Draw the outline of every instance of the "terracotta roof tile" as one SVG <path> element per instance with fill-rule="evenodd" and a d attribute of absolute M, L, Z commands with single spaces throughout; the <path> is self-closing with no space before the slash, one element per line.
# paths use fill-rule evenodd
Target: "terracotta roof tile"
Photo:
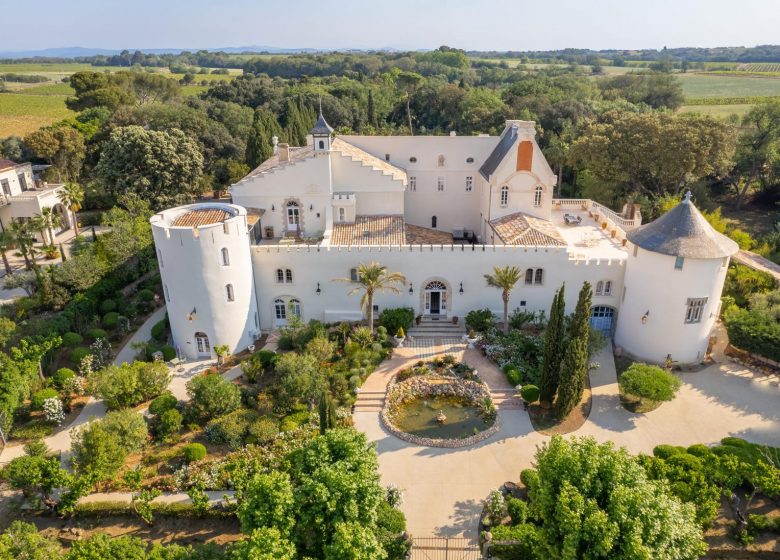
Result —
<path fill-rule="evenodd" d="M 349 246 L 366 245 L 377 246 L 419 244 L 451 244 L 453 240 L 452 234 L 404 223 L 403 216 L 390 215 L 386 216 L 373 215 L 369 216 L 357 216 L 355 223 L 340 223 L 334 224 L 331 240 L 331 245 Z"/>
<path fill-rule="evenodd" d="M 490 225 L 502 242 L 508 245 L 527 246 L 565 246 L 566 243 L 552 222 L 533 217 L 523 213 L 515 213 L 491 221 Z"/>
<path fill-rule="evenodd" d="M 402 181 L 405 185 L 407 181 L 407 176 L 406 171 L 393 165 L 388 162 L 336 137 L 331 144 L 332 150 L 340 153 L 345 156 L 349 157 L 371 167 L 375 170 L 379 171 L 386 175 L 390 175 L 395 180 Z"/>
<path fill-rule="evenodd" d="M 222 222 L 231 217 L 230 213 L 220 209 L 210 208 L 206 209 L 198 209 L 189 211 L 177 217 L 171 225 L 175 227 L 191 227 L 207 225 Z"/>

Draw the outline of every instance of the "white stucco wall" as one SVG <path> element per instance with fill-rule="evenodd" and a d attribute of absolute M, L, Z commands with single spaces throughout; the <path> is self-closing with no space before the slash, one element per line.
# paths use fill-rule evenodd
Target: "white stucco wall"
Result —
<path fill-rule="evenodd" d="M 669 354 L 675 362 L 692 363 L 701 360 L 705 354 L 710 334 L 720 309 L 720 298 L 728 267 L 724 259 L 699 260 L 686 258 L 680 271 L 675 269 L 675 257 L 638 249 L 637 256 L 633 256 L 633 246 L 630 246 L 626 268 L 625 283 L 625 297 L 620 307 L 620 313 L 614 342 L 635 357 L 653 362 L 662 363 Z M 700 323 L 685 324 L 687 298 L 702 298 L 708 298 Z M 648 312 L 647 320 L 643 324 L 642 317 Z"/>
<path fill-rule="evenodd" d="M 174 343 L 187 358 L 192 359 L 199 357 L 196 346 L 195 333 L 202 332 L 208 335 L 212 352 L 216 345 L 227 344 L 233 353 L 252 343 L 254 334 L 259 332 L 253 268 L 251 263 L 245 209 L 228 204 L 199 204 L 170 209 L 153 216 L 151 220 L 155 244 L 158 253 L 159 267 L 166 296 L 166 302 Z M 224 222 L 198 227 L 196 236 L 192 227 L 170 227 L 176 217 L 189 209 L 214 206 L 227 209 L 236 214 Z M 221 251 L 223 247 L 228 249 L 230 259 L 229 266 L 222 266 Z M 227 302 L 226 284 L 233 284 L 234 302 Z"/>
<path fill-rule="evenodd" d="M 398 248 L 350 248 L 253 246 L 251 250 L 262 326 L 264 330 L 275 328 L 273 302 L 280 297 L 286 301 L 292 298 L 300 300 L 304 320 L 315 319 L 331 322 L 341 320 L 355 320 L 360 318 L 359 295 L 347 296 L 352 286 L 332 280 L 349 276 L 350 269 L 363 262 L 378 261 L 390 270 L 403 273 L 408 279 L 400 294 L 379 294 L 376 299 L 380 311 L 389 307 L 412 306 L 417 314 L 423 312 L 423 286 L 430 281 L 437 278 L 449 285 L 449 302 L 447 315 L 463 317 L 470 310 L 488 307 L 499 315 L 503 312 L 500 292 L 485 285 L 484 274 L 491 272 L 494 266 L 516 266 L 522 269 L 542 267 L 545 271 L 544 283 L 527 287 L 522 279 L 511 295 L 510 310 L 525 304 L 522 308 L 530 311 L 543 310 L 547 313 L 555 291 L 565 282 L 567 311 L 573 311 L 582 282 L 588 280 L 594 285 L 600 279 L 613 280 L 613 296 L 594 298 L 594 304 L 618 307 L 624 269 L 620 260 L 580 262 L 570 260 L 565 249 L 541 249 L 509 247 L 477 247 L 473 252 L 470 247 Z M 293 284 L 278 284 L 274 272 L 278 268 L 290 268 L 294 276 Z M 408 293 L 410 281 L 413 287 L 413 295 Z M 464 294 L 458 293 L 462 281 Z M 319 282 L 321 295 L 315 294 Z"/>

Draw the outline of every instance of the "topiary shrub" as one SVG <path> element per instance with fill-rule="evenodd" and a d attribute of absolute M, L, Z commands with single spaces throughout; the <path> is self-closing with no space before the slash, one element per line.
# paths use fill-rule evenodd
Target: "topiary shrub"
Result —
<path fill-rule="evenodd" d="M 178 402 L 177 398 L 169 392 L 162 394 L 151 401 L 148 409 L 150 414 L 158 416 L 169 410 L 175 408 Z"/>
<path fill-rule="evenodd" d="M 687 447 L 687 453 L 694 456 L 699 457 L 706 457 L 712 453 L 710 449 L 706 445 L 702 444 L 695 444 Z"/>
<path fill-rule="evenodd" d="M 528 517 L 528 503 L 520 499 L 511 496 L 506 499 L 506 505 L 507 511 L 512 520 L 512 524 L 516 525 L 525 523 Z"/>
<path fill-rule="evenodd" d="M 538 470 L 533 469 L 523 469 L 520 473 L 520 481 L 526 488 L 530 488 L 538 482 L 539 478 Z"/>
<path fill-rule="evenodd" d="M 52 381 L 57 388 L 62 389 L 65 385 L 68 380 L 76 376 L 75 372 L 69 368 L 59 368 L 52 377 Z"/>
<path fill-rule="evenodd" d="M 540 389 L 534 385 L 528 384 L 523 386 L 520 392 L 522 397 L 526 402 L 531 403 L 538 401 L 540 394 Z"/>
<path fill-rule="evenodd" d="M 99 328 L 92 328 L 87 333 L 87 337 L 93 340 L 97 340 L 99 338 L 107 338 L 108 335 L 106 330 Z"/>
<path fill-rule="evenodd" d="M 101 313 L 105 314 L 111 312 L 117 311 L 117 302 L 112 299 L 105 299 L 100 305 L 100 309 Z"/>
<path fill-rule="evenodd" d="M 661 367 L 640 363 L 633 363 L 620 377 L 619 382 L 624 392 L 630 395 L 655 402 L 671 401 L 675 396 L 682 383 L 680 379 Z"/>
<path fill-rule="evenodd" d="M 665 444 L 660 444 L 653 449 L 653 456 L 663 459 L 668 459 L 673 456 L 685 453 L 686 451 L 684 447 Z"/>
<path fill-rule="evenodd" d="M 51 388 L 46 388 L 36 392 L 33 396 L 31 402 L 31 408 L 34 410 L 42 410 L 44 401 L 50 398 L 55 398 L 60 397 L 58 393 L 55 389 Z"/>
<path fill-rule="evenodd" d="M 508 381 L 512 386 L 518 386 L 522 381 L 522 376 L 519 370 L 514 367 L 510 367 L 509 369 L 505 370 L 505 374 Z"/>
<path fill-rule="evenodd" d="M 147 288 L 140 290 L 138 293 L 138 297 L 141 301 L 145 302 L 149 302 L 153 300 L 154 298 L 154 292 L 150 289 L 145 289 Z"/>
<path fill-rule="evenodd" d="M 176 356 L 176 351 L 172 346 L 166 345 L 161 347 L 160 351 L 161 351 L 163 355 L 163 359 L 166 361 L 172 361 Z"/>
<path fill-rule="evenodd" d="M 191 443 L 184 446 L 183 451 L 183 456 L 186 462 L 189 463 L 204 459 L 207 453 L 205 446 L 199 443 Z"/>
<path fill-rule="evenodd" d="M 161 320 L 153 325 L 151 332 L 152 337 L 156 340 L 161 342 L 165 341 L 167 333 L 166 324 L 166 320 Z"/>
<path fill-rule="evenodd" d="M 77 346 L 83 342 L 83 338 L 80 334 L 73 332 L 68 332 L 62 335 L 62 339 L 63 345 L 72 348 Z"/>
<path fill-rule="evenodd" d="M 378 325 L 385 327 L 386 331 L 392 333 L 396 333 L 400 327 L 407 332 L 412 326 L 415 316 L 414 310 L 410 307 L 403 307 L 401 308 L 390 308 L 382 310 L 379 315 L 378 320 Z"/>
<path fill-rule="evenodd" d="M 115 312 L 116 311 L 112 311 L 105 314 L 102 321 L 103 326 L 107 329 L 112 330 L 118 327 L 119 319 L 119 313 Z"/>
<path fill-rule="evenodd" d="M 69 358 L 70 362 L 76 365 L 80 365 L 83 358 L 92 353 L 89 349 L 84 347 L 77 347 L 70 353 Z"/>

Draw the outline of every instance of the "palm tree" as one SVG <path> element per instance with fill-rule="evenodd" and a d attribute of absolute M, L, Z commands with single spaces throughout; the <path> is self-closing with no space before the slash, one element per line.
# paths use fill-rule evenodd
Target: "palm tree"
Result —
<path fill-rule="evenodd" d="M 14 241 L 23 257 L 25 261 L 26 268 L 29 270 L 36 266 L 35 259 L 34 237 L 28 222 L 13 221 L 10 228 Z"/>
<path fill-rule="evenodd" d="M 30 231 L 37 232 L 40 236 L 42 245 L 47 245 L 47 239 L 45 231 L 46 229 L 46 223 L 44 218 L 40 214 L 36 214 L 35 216 L 30 217 L 27 223 Z"/>
<path fill-rule="evenodd" d="M 503 332 L 508 334 L 508 309 L 510 294 L 521 277 L 521 271 L 516 267 L 506 266 L 502 268 L 498 267 L 494 267 L 493 274 L 485 274 L 484 276 L 488 286 L 498 288 L 502 290 L 503 309 Z"/>
<path fill-rule="evenodd" d="M 356 270 L 356 279 L 348 278 L 340 278 L 335 281 L 351 283 L 355 286 L 349 293 L 349 295 L 360 292 L 364 292 L 361 301 L 361 309 L 366 310 L 368 318 L 368 327 L 373 332 L 374 313 L 373 315 L 374 297 L 377 292 L 388 292 L 398 294 L 402 291 L 394 284 L 406 284 L 406 278 L 400 272 L 388 272 L 387 268 L 374 261 L 367 264 L 360 264 Z"/>
<path fill-rule="evenodd" d="M 7 275 L 12 275 L 13 271 L 8 260 L 7 251 L 11 249 L 15 242 L 12 232 L 8 231 L 2 231 L 0 234 L 0 256 L 2 256 L 3 263 Z"/>
<path fill-rule="evenodd" d="M 47 230 L 49 238 L 49 245 L 54 245 L 54 228 L 61 226 L 61 217 L 50 207 L 42 209 L 40 214 L 38 215 L 45 226 Z"/>
<path fill-rule="evenodd" d="M 76 214 L 79 211 L 84 200 L 84 190 L 78 183 L 72 182 L 64 183 L 63 189 L 59 191 L 58 196 L 59 199 L 62 204 L 71 211 L 72 215 L 74 231 L 75 235 L 78 236 L 78 224 Z"/>

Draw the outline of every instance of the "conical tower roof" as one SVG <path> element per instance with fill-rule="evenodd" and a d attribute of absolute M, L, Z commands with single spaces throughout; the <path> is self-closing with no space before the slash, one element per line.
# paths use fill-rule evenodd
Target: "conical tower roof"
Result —
<path fill-rule="evenodd" d="M 320 110 L 319 116 L 314 126 L 310 131 L 310 135 L 328 135 L 332 134 L 334 129 L 328 125 L 321 111 Z"/>
<path fill-rule="evenodd" d="M 679 204 L 656 220 L 627 233 L 627 237 L 630 242 L 646 250 L 667 255 L 698 259 L 712 259 L 730 256 L 738 252 L 739 246 L 732 240 L 715 230 L 691 201 L 689 192 Z"/>

